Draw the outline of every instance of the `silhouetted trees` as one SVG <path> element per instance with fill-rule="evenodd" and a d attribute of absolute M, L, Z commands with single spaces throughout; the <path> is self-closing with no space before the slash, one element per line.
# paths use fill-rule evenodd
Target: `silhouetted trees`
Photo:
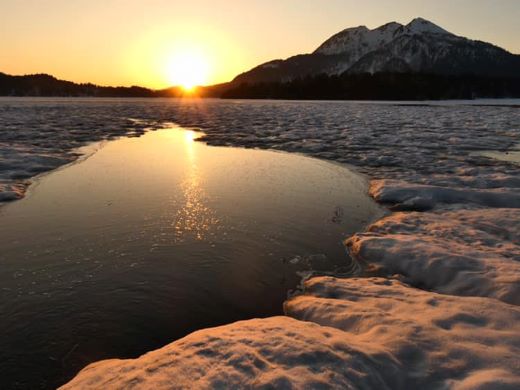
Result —
<path fill-rule="evenodd" d="M 307 99 L 348 100 L 425 100 L 491 98 L 520 98 L 520 78 L 499 78 L 475 76 L 448 76 L 428 74 L 393 73 L 379 73 L 377 74 L 345 74 L 337 76 L 320 75 L 296 79 L 290 82 L 256 83 L 242 83 L 234 82 L 199 88 L 198 95 L 204 97 L 240 98 L 249 99 Z M 141 87 L 104 87 L 91 84 L 79 84 L 67 81 L 59 80 L 52 76 L 42 74 L 23 76 L 12 76 L 0 73 L 0 96 L 52 96 L 75 97 L 178 97 L 186 95 L 180 88 L 173 87 L 161 90 L 153 90 Z"/>
<path fill-rule="evenodd" d="M 220 96 L 226 98 L 267 99 L 288 99 L 373 100 L 429 100 L 452 99 L 497 98 L 520 98 L 520 78 L 501 78 L 481 77 L 469 75 L 465 76 L 450 76 L 419 74 L 393 73 L 381 73 L 377 74 L 347 74 L 339 76 L 321 75 L 297 79 L 289 82 L 281 83 L 262 83 L 252 84 L 244 83 L 232 86 Z"/>

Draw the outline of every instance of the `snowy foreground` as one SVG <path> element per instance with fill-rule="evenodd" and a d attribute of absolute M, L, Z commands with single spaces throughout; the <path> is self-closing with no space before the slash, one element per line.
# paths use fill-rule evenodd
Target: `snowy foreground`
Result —
<path fill-rule="evenodd" d="M 356 235 L 347 241 L 353 254 L 370 265 L 370 272 L 377 272 L 388 277 L 339 279 L 330 277 L 318 277 L 307 280 L 303 294 L 289 299 L 284 306 L 287 317 L 250 320 L 194 333 L 165 347 L 133 360 L 109 360 L 91 364 L 63 389 L 114 388 L 293 388 L 440 389 L 515 389 L 520 387 L 520 277 L 520 209 L 487 209 L 428 213 L 397 213 L 374 224 L 367 233 Z"/>
<path fill-rule="evenodd" d="M 63 107 L 34 110 L 29 107 L 3 108 L 0 115 L 20 121 L 19 110 L 27 112 L 22 121 L 42 119 L 52 127 L 52 118 L 70 109 L 70 122 L 66 132 L 42 131 L 29 127 L 23 132 L 9 132 L 17 147 L 0 132 L 0 146 L 10 151 L 0 167 L 4 198 L 22 196 L 26 179 L 58 158 L 73 160 L 71 146 L 123 133 L 138 134 L 148 128 L 164 127 L 168 121 L 206 131 L 203 140 L 211 144 L 267 148 L 298 152 L 353 165 L 372 178 L 370 195 L 394 212 L 345 241 L 352 255 L 365 269 L 355 278 L 316 277 L 306 281 L 305 292 L 286 301 L 284 317 L 251 320 L 197 332 L 134 360 L 108 360 L 86 366 L 64 389 L 157 388 L 394 388 L 520 389 L 520 171 L 517 163 L 484 157 L 481 151 L 509 151 L 520 141 L 519 105 L 496 107 L 445 104 L 424 107 L 336 103 L 273 102 L 131 103 L 113 107 Z M 13 175 L 19 153 L 30 155 L 29 163 L 20 175 Z M 117 130 L 106 131 L 107 123 Z"/>
<path fill-rule="evenodd" d="M 286 301 L 287 316 L 238 322 L 231 325 L 199 331 L 169 345 L 134 360 L 110 360 L 91 364 L 63 389 L 88 388 L 104 389 L 141 388 L 165 389 L 174 388 L 336 388 L 340 389 L 443 388 L 447 386 L 458 389 L 489 388 L 516 388 L 520 385 L 518 356 L 520 327 L 520 311 L 517 307 L 486 298 L 464 297 L 441 295 L 412 288 L 396 280 L 378 278 L 352 279 L 313 278 L 306 283 L 306 293 Z"/>

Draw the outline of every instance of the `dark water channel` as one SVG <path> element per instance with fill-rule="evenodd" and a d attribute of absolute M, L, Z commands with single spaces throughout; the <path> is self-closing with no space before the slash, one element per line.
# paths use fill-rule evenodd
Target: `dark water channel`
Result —
<path fill-rule="evenodd" d="M 195 133 L 179 129 L 151 131 L 139 138 L 125 138 L 108 142 L 89 158 L 40 178 L 24 199 L 0 208 L 0 287 L 0 388 L 52 388 L 65 382 L 88 363 L 111 357 L 133 357 L 162 346 L 197 329 L 228 323 L 236 320 L 280 314 L 288 291 L 297 287 L 303 273 L 311 270 L 348 272 L 352 265 L 341 242 L 348 235 L 359 230 L 380 211 L 368 197 L 363 179 L 341 166 L 296 155 L 265 151 L 210 147 L 194 141 Z"/>

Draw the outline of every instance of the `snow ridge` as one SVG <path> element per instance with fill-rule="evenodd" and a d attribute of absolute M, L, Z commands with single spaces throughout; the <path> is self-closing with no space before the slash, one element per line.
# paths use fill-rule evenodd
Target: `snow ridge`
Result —
<path fill-rule="evenodd" d="M 454 35 L 431 22 L 421 18 L 416 18 L 406 26 L 396 22 L 392 22 L 371 30 L 364 26 L 353 28 L 348 28 L 333 36 L 316 49 L 314 54 L 335 55 L 344 53 L 357 54 L 358 60 L 363 55 L 380 49 L 394 40 L 405 35 L 435 34 Z"/>
<path fill-rule="evenodd" d="M 411 21 L 404 29 L 406 32 L 414 34 L 428 33 L 431 34 L 443 34 L 454 35 L 449 32 L 435 24 L 429 21 L 419 17 Z"/>

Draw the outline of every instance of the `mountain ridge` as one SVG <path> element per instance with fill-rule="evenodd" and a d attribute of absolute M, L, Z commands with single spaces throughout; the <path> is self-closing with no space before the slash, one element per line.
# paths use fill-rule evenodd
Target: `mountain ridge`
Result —
<path fill-rule="evenodd" d="M 321 73 L 333 76 L 349 73 L 351 74 L 396 72 L 418 73 L 446 75 L 470 75 L 500 77 L 520 77 L 520 55 L 513 54 L 504 49 L 489 43 L 458 36 L 423 18 L 416 18 L 406 25 L 395 22 L 391 22 L 371 30 L 364 26 L 347 28 L 332 36 L 324 42 L 312 53 L 297 55 L 284 60 L 269 61 L 237 76 L 233 83 L 287 82 L 304 77 L 314 76 Z"/>
<path fill-rule="evenodd" d="M 396 38 L 398 36 L 404 34 L 433 34 L 454 35 L 435 24 L 423 18 L 415 18 L 409 24 L 405 25 L 395 22 L 390 22 L 371 30 L 365 26 L 361 26 L 352 28 L 348 28 L 334 35 L 328 39 L 313 52 L 313 54 L 323 54 L 327 55 L 340 54 L 349 50 L 351 48 L 345 46 L 352 42 L 356 38 L 364 38 L 367 50 L 374 49 L 374 43 L 385 44 Z M 340 44 L 343 43 L 343 48 Z"/>

